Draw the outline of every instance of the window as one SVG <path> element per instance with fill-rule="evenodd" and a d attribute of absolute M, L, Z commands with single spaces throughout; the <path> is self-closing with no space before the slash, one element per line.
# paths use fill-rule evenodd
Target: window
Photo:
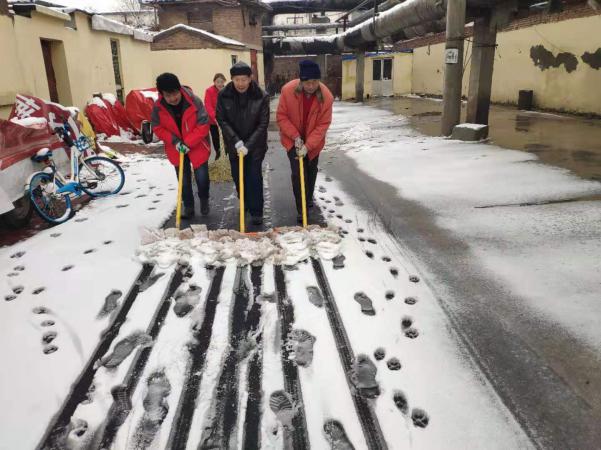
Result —
<path fill-rule="evenodd" d="M 383 62 L 383 79 L 386 80 L 391 80 L 392 78 L 392 59 L 384 59 Z"/>
<path fill-rule="evenodd" d="M 122 77 L 121 74 L 120 59 L 119 44 L 118 40 L 111 39 L 110 41 L 115 81 L 117 98 L 123 103 L 124 102 Z"/>
<path fill-rule="evenodd" d="M 238 56 L 236 55 L 231 55 L 231 58 L 232 66 L 237 63 L 238 59 Z"/>
<path fill-rule="evenodd" d="M 373 71 L 372 80 L 377 81 L 381 80 L 382 79 L 381 75 L 382 71 L 381 68 L 382 60 L 376 59 L 374 60 L 373 61 Z"/>

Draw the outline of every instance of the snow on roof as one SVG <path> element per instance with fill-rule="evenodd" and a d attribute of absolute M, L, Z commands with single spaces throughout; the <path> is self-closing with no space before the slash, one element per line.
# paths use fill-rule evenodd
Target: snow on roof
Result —
<path fill-rule="evenodd" d="M 163 36 L 168 35 L 176 31 L 183 30 L 198 34 L 215 41 L 219 42 L 224 45 L 238 46 L 245 47 L 245 44 L 235 40 L 219 35 L 211 33 L 201 29 L 196 28 L 183 24 L 178 24 L 169 28 L 158 33 L 154 36 L 155 40 Z"/>
<path fill-rule="evenodd" d="M 96 14 L 92 15 L 92 30 L 105 31 L 118 34 L 133 36 L 134 39 L 152 43 L 153 38 L 153 34 L 145 30 L 135 28 L 127 25 L 115 20 Z"/>
<path fill-rule="evenodd" d="M 117 99 L 115 95 L 111 93 L 103 93 L 101 98 L 112 104 L 110 105 L 115 105 L 117 101 Z"/>

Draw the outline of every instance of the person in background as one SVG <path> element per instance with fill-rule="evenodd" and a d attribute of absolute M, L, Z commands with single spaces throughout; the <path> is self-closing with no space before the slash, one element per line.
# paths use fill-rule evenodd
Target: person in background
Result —
<path fill-rule="evenodd" d="M 306 158 L 304 164 L 305 192 L 307 208 L 313 207 L 313 195 L 318 169 L 319 155 L 325 144 L 325 137 L 332 120 L 333 96 L 330 90 L 320 81 L 321 75 L 319 66 L 315 62 L 308 60 L 299 62 L 299 78 L 290 81 L 282 87 L 276 115 L 277 121 L 280 131 L 281 142 L 287 152 L 291 168 L 291 179 L 298 214 L 297 218 L 298 222 L 302 223 L 302 211 L 299 164 L 299 158 Z"/>
<path fill-rule="evenodd" d="M 215 153 L 215 160 L 219 159 L 221 155 L 221 149 L 219 131 L 215 116 L 216 110 L 216 106 L 219 92 L 223 89 L 226 81 L 225 75 L 218 73 L 213 76 L 213 84 L 206 89 L 204 101 L 205 107 L 209 116 L 210 131 L 212 143 Z"/>
<path fill-rule="evenodd" d="M 182 193 L 184 208 L 181 217 L 187 219 L 193 217 L 195 213 L 192 183 L 192 167 L 198 190 L 201 214 L 205 215 L 209 214 L 209 190 L 210 184 L 208 166 L 208 161 L 210 153 L 210 145 L 208 140 L 209 128 L 209 118 L 201 100 L 187 87 L 182 87 L 177 76 L 171 73 L 163 73 L 156 78 L 156 86 L 159 93 L 159 98 L 155 103 L 151 114 L 153 131 L 158 138 L 164 142 L 166 155 L 175 168 L 176 173 L 179 178 L 179 154 L 184 152 L 183 189 Z"/>
<path fill-rule="evenodd" d="M 269 108 L 269 97 L 252 78 L 252 70 L 245 62 L 238 62 L 231 67 L 230 72 L 232 79 L 219 94 L 216 111 L 216 119 L 222 131 L 226 150 L 230 159 L 231 171 L 239 196 L 239 154 L 244 155 L 244 175 L 245 205 L 251 216 L 251 222 L 255 225 L 263 224 L 263 186 L 262 163 L 267 151 L 267 131 L 270 113 Z"/>

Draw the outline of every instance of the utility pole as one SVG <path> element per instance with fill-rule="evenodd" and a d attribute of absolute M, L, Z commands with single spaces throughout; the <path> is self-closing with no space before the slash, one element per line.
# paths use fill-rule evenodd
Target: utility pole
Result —
<path fill-rule="evenodd" d="M 448 0 L 447 5 L 446 35 L 445 58 L 445 71 L 443 93 L 442 135 L 448 136 L 452 133 L 454 126 L 460 123 L 461 107 L 462 83 L 464 40 L 465 17 L 466 13 L 466 0 Z"/>
<path fill-rule="evenodd" d="M 355 102 L 363 102 L 364 92 L 365 53 L 365 52 L 361 49 L 355 53 L 356 59 L 356 70 L 355 93 Z"/>
<path fill-rule="evenodd" d="M 485 16 L 476 18 L 474 22 L 474 31 L 469 86 L 467 112 L 467 122 L 487 125 L 490 106 L 493 71 L 497 32 L 496 25 L 491 25 L 490 14 Z"/>

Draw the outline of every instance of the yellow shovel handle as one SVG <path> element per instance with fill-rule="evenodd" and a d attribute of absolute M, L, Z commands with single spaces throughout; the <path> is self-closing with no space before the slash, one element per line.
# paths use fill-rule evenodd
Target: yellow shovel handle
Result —
<path fill-rule="evenodd" d="M 300 157 L 299 160 L 300 182 L 301 192 L 302 216 L 302 224 L 305 229 L 307 226 L 307 211 L 306 202 L 305 189 L 304 166 L 304 157 Z"/>
<path fill-rule="evenodd" d="M 184 153 L 180 152 L 179 158 L 178 177 L 178 192 L 177 196 L 176 217 L 176 227 L 179 231 L 181 223 L 181 208 L 183 188 L 183 179 L 184 157 Z"/>
<path fill-rule="evenodd" d="M 244 196 L 245 198 L 244 191 L 244 156 L 241 152 L 238 153 L 239 161 L 239 182 L 240 214 L 239 218 L 240 224 L 240 232 L 245 234 L 245 213 Z"/>

